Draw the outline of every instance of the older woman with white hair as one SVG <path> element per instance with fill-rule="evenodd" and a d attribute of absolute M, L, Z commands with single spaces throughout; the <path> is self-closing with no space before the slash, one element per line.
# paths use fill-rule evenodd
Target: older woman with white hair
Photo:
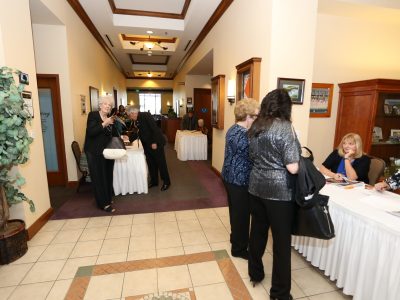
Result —
<path fill-rule="evenodd" d="M 99 100 L 99 111 L 91 111 L 88 116 L 84 149 L 87 157 L 88 165 L 97 206 L 101 209 L 107 212 L 114 212 L 115 210 L 112 205 L 113 187 L 113 172 L 114 160 L 105 159 L 103 155 L 103 151 L 113 136 L 119 136 L 114 125 L 114 116 L 109 116 L 114 103 L 114 100 L 112 96 L 102 96 Z"/>

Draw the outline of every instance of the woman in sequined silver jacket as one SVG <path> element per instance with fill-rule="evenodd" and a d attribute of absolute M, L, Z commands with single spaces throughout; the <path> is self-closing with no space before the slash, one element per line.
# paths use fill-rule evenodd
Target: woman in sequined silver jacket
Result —
<path fill-rule="evenodd" d="M 400 170 L 398 170 L 395 174 L 385 180 L 385 181 L 375 184 L 375 189 L 379 191 L 386 190 L 393 190 L 400 189 Z"/>

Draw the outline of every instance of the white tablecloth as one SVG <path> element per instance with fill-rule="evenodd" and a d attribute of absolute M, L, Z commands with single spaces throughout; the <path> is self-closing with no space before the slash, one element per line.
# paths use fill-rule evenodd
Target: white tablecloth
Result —
<path fill-rule="evenodd" d="M 178 159 L 182 161 L 191 160 L 207 160 L 207 136 L 203 134 L 199 131 L 187 131 L 177 130 L 175 141 L 175 150 L 177 151 L 177 155 Z"/>
<path fill-rule="evenodd" d="M 335 228 L 336 237 L 330 241 L 326 241 L 303 237 L 292 237 L 292 245 L 314 265 L 325 271 L 325 275 L 329 276 L 331 280 L 337 280 L 337 286 L 343 289 L 344 294 L 353 295 L 353 300 L 396 300 L 400 299 L 400 218 L 392 215 L 386 211 L 400 211 L 400 196 L 387 192 L 382 193 L 358 188 L 347 190 L 327 184 L 321 192 L 330 196 L 329 206 L 331 215 Z"/>
<path fill-rule="evenodd" d="M 124 158 L 116 160 L 114 164 L 113 179 L 113 183 L 114 191 L 115 195 L 121 194 L 123 195 L 137 193 L 148 193 L 148 182 L 147 177 L 148 171 L 145 157 L 143 147 L 139 142 L 139 148 L 137 142 L 133 142 L 133 146 L 127 146 L 127 154 Z"/>

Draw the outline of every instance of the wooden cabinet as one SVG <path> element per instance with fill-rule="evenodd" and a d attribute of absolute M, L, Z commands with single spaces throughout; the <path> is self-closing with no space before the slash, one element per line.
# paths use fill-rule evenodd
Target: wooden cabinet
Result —
<path fill-rule="evenodd" d="M 162 132 L 166 135 L 167 139 L 167 141 L 173 143 L 175 140 L 176 131 L 180 129 L 182 118 L 173 118 L 169 119 L 165 118 L 161 120 L 161 126 Z"/>
<path fill-rule="evenodd" d="M 365 152 L 371 155 L 379 157 L 383 159 L 388 163 L 391 156 L 400 157 L 400 143 L 389 143 L 388 140 L 392 129 L 400 129 L 400 113 L 398 113 L 400 105 L 400 80 L 377 79 L 338 84 L 340 91 L 339 102 L 334 145 L 336 147 L 340 142 L 342 137 L 346 134 L 350 132 L 358 133 L 361 137 L 363 142 Z M 373 143 L 372 136 L 373 130 L 375 126 L 382 128 L 382 140 L 378 142 Z M 393 103 L 397 98 L 399 107 L 395 109 L 388 110 L 387 105 L 388 102 Z"/>

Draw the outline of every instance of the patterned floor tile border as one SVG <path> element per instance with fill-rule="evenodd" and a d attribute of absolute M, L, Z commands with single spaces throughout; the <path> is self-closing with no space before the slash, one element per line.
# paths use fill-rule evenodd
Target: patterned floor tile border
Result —
<path fill-rule="evenodd" d="M 81 267 L 78 270 L 65 298 L 67 300 L 77 300 L 84 299 L 85 294 L 89 284 L 91 277 L 96 276 L 121 273 L 148 269 L 159 268 L 183 265 L 212 261 L 216 261 L 224 277 L 226 283 L 232 295 L 233 299 L 238 300 L 250 300 L 252 299 L 245 285 L 228 254 L 225 250 L 214 251 L 199 253 L 159 258 L 139 260 Z M 196 298 L 192 289 L 184 289 L 176 291 L 168 291 L 173 294 L 182 293 L 186 293 L 190 296 L 189 300 L 195 300 Z M 137 295 L 124 298 L 127 300 L 138 300 L 145 299 L 146 295 Z M 169 299 L 175 299 L 173 297 Z"/>

